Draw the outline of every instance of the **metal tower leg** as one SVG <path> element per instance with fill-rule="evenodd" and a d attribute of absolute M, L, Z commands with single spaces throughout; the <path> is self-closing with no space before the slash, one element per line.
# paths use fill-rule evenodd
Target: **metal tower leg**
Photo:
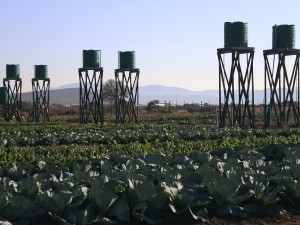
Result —
<path fill-rule="evenodd" d="M 49 110 L 50 104 L 49 106 L 50 88 L 50 80 L 49 78 L 45 79 L 39 79 L 33 78 L 32 81 L 33 101 L 33 120 L 37 122 L 41 120 L 45 122 L 46 122 L 50 121 L 49 116 Z"/>
<path fill-rule="evenodd" d="M 79 70 L 80 92 L 80 123 L 88 123 L 91 118 L 95 124 L 100 122 L 102 126 L 104 123 L 103 100 L 103 68 L 96 69 L 80 68 Z M 93 74 L 89 74 L 89 72 L 92 73 Z"/>
<path fill-rule="evenodd" d="M 264 50 L 265 72 L 265 95 L 264 118 L 264 123 L 265 127 L 271 126 L 274 117 L 278 127 L 282 126 L 283 124 L 288 123 L 292 120 L 295 125 L 299 126 L 300 122 L 299 119 L 300 113 L 299 106 L 299 58 L 300 53 L 299 50 Z M 294 61 L 291 74 L 288 73 L 286 61 L 286 57 L 294 57 Z M 269 56 L 273 56 L 273 68 L 271 69 Z M 278 62 L 276 68 L 274 63 L 276 58 Z M 267 88 L 269 88 L 270 96 L 267 96 Z M 294 93 L 296 90 L 296 97 L 298 99 L 294 99 Z"/>
<path fill-rule="evenodd" d="M 218 49 L 219 73 L 219 118 L 220 120 L 219 127 L 225 127 L 226 125 L 233 126 L 237 123 L 239 127 L 243 128 L 248 127 L 254 128 L 255 126 L 254 120 L 255 116 L 254 109 L 254 93 L 253 72 L 253 68 L 254 48 L 238 48 L 234 49 L 232 48 L 228 49 L 224 48 L 225 49 Z M 231 64 L 229 74 L 229 77 L 225 67 L 225 63 L 222 56 L 227 53 L 231 53 Z M 247 54 L 246 66 L 244 72 L 241 63 L 241 56 Z M 235 90 L 235 76 L 237 76 L 237 88 L 239 89 Z M 222 98 L 224 98 L 224 102 L 222 104 Z"/>
<path fill-rule="evenodd" d="M 120 69 L 115 70 L 116 92 L 116 123 L 123 123 L 126 121 L 130 123 L 133 122 L 138 123 L 138 118 L 139 84 L 139 69 L 132 69 L 128 70 Z"/>
<path fill-rule="evenodd" d="M 9 121 L 10 120 L 14 118 L 18 121 L 20 121 L 22 120 L 21 109 L 21 98 L 22 82 L 21 78 L 17 79 L 5 79 L 7 78 L 3 79 L 3 84 L 6 89 L 7 89 L 8 93 L 8 100 L 4 110 L 5 112 L 5 120 Z"/>

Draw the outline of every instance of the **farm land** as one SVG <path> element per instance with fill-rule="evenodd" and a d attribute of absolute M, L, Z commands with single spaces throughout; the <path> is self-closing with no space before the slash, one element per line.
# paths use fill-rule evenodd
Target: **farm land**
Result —
<path fill-rule="evenodd" d="M 115 125 L 112 117 L 104 126 L 92 124 L 83 125 L 76 122 L 72 123 L 59 121 L 50 123 L 4 122 L 0 123 L 0 157 L 1 161 L 0 174 L 0 218 L 8 224 L 190 224 L 210 223 L 215 224 L 256 224 L 281 223 L 297 224 L 300 198 L 300 130 L 293 128 L 262 129 L 216 128 L 215 114 L 207 113 L 178 115 L 162 114 L 141 117 L 139 125 Z"/>

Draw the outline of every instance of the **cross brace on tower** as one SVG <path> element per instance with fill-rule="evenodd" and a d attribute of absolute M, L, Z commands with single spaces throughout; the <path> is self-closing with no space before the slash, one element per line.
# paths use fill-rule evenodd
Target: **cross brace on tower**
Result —
<path fill-rule="evenodd" d="M 255 128 L 254 118 L 255 120 L 254 107 L 254 91 L 253 72 L 253 68 L 254 48 L 246 47 L 234 47 L 232 48 L 222 48 L 217 50 L 219 65 L 219 116 L 220 120 L 219 127 L 231 126 L 235 126 L 237 123 L 239 127 L 248 127 Z M 222 57 L 227 53 L 231 53 L 231 64 L 229 74 L 225 67 L 225 63 Z M 246 63 L 246 67 L 244 73 L 241 63 L 241 58 L 242 54 L 247 56 Z M 235 77 L 237 76 L 237 88 L 238 93 L 236 93 L 235 86 Z M 222 98 L 224 99 L 222 104 Z"/>
<path fill-rule="evenodd" d="M 271 125 L 273 120 L 277 121 L 276 122 L 277 126 L 281 126 L 285 123 L 287 123 L 292 119 L 295 125 L 299 126 L 300 107 L 299 103 L 300 97 L 299 86 L 300 88 L 299 67 L 299 62 L 300 50 L 296 49 L 281 49 L 277 50 L 264 50 L 265 74 L 264 101 L 264 123 L 266 128 Z M 289 75 L 288 68 L 286 61 L 287 57 L 294 57 L 293 60 L 292 71 Z M 271 68 L 269 56 L 273 56 L 273 64 Z M 277 57 L 277 65 L 274 64 Z"/>
<path fill-rule="evenodd" d="M 138 93 L 139 83 L 139 69 L 115 69 L 116 92 L 116 123 L 124 123 L 125 121 L 138 123 L 138 103 L 139 97 Z"/>

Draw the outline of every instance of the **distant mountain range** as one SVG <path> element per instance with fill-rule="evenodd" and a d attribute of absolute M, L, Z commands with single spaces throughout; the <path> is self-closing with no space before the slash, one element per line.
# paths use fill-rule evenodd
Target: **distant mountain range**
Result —
<path fill-rule="evenodd" d="M 144 105 L 153 100 L 158 100 L 161 102 L 171 102 L 172 105 L 176 103 L 181 105 L 185 103 L 203 103 L 218 104 L 219 94 L 219 90 L 214 90 L 194 91 L 177 87 L 171 87 L 159 85 L 148 85 L 139 87 L 139 103 Z M 79 104 L 79 83 L 73 83 L 50 89 L 50 103 L 53 104 L 54 103 L 67 105 L 72 104 Z M 255 90 L 255 104 L 259 104 L 263 103 L 264 90 Z M 22 93 L 22 101 L 32 101 L 32 92 Z"/>

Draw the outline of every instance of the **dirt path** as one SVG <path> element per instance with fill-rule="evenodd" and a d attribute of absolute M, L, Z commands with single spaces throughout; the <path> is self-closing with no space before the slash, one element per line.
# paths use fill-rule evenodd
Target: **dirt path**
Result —
<path fill-rule="evenodd" d="M 211 219 L 208 223 L 197 222 L 192 219 L 189 217 L 180 221 L 178 221 L 178 225 L 201 225 L 205 224 L 218 225 L 268 225 L 275 224 L 296 225 L 300 225 L 300 213 L 292 212 L 283 212 L 285 213 L 274 215 L 270 215 L 265 217 L 261 216 L 249 217 L 251 218 L 243 219 L 235 218 L 231 217 L 221 218 L 220 217 Z M 165 224 L 168 225 L 172 225 L 170 224 Z"/>
<path fill-rule="evenodd" d="M 224 219 L 219 218 L 214 220 L 209 223 L 211 224 L 220 225 L 231 224 L 236 225 L 240 224 L 245 225 L 253 225 L 280 224 L 293 225 L 300 224 L 300 214 L 296 214 L 289 212 L 285 212 L 285 213 L 278 215 L 273 215 L 265 217 L 254 217 L 244 220 L 228 218 L 222 218 Z"/>
<path fill-rule="evenodd" d="M 193 220 L 190 216 L 183 216 L 178 220 L 175 222 L 164 223 L 160 225 L 274 225 L 283 225 L 281 224 L 288 225 L 300 225 L 300 211 L 297 210 L 297 212 L 285 212 L 281 214 L 272 215 L 264 216 L 256 216 L 250 217 L 246 219 L 242 219 L 231 217 L 220 217 L 211 219 L 209 222 L 205 222 L 205 223 L 198 221 Z M 145 225 L 147 223 L 122 223 L 122 225 L 141 225 L 141 224 Z"/>

